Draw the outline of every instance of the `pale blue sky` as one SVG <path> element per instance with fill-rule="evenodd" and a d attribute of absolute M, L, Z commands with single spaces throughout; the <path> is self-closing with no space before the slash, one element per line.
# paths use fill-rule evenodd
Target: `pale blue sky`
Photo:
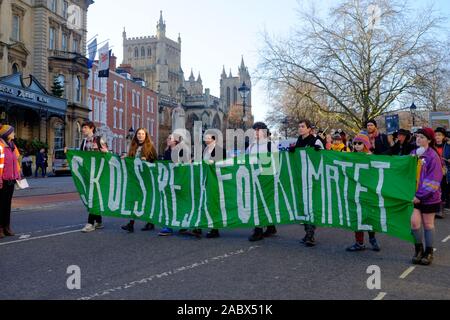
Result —
<path fill-rule="evenodd" d="M 108 39 L 114 53 L 119 58 L 118 63 L 122 62 L 122 34 L 124 26 L 128 37 L 148 36 L 156 34 L 156 24 L 159 18 L 159 13 L 162 9 L 167 31 L 166 35 L 175 41 L 181 32 L 182 42 L 182 66 L 187 79 L 192 68 L 196 77 L 200 71 L 205 88 L 210 88 L 213 95 L 219 96 L 220 75 L 224 64 L 228 74 L 231 67 L 234 76 L 237 72 L 243 54 L 251 75 L 255 70 L 258 63 L 258 51 L 261 47 L 261 33 L 266 29 L 270 35 L 285 36 L 299 21 L 297 11 L 300 7 L 309 4 L 310 0 L 150 0 L 129 0 L 125 1 L 95 0 L 95 4 L 90 7 L 88 17 L 88 40 L 97 33 L 99 42 Z M 253 97 L 253 112 L 257 121 L 264 119 L 269 106 L 264 84 L 254 84 Z M 450 15 L 450 0 L 435 0 L 436 9 L 445 15 Z M 331 0 L 321 0 L 321 9 L 325 10 L 336 2 Z M 420 6 L 427 4 L 428 0 L 414 0 L 413 2 Z"/>

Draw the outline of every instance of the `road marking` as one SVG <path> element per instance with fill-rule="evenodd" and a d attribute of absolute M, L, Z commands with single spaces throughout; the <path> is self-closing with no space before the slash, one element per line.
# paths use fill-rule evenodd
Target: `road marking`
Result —
<path fill-rule="evenodd" d="M 388 294 L 384 292 L 382 292 L 373 300 L 375 301 L 379 301 L 384 299 L 384 297 Z"/>
<path fill-rule="evenodd" d="M 414 267 L 409 267 L 400 277 L 400 279 L 404 279 L 417 268 L 413 266 Z"/>
<path fill-rule="evenodd" d="M 44 239 L 54 237 L 65 235 L 73 233 L 82 232 L 79 230 L 74 230 L 72 231 L 64 232 L 60 233 L 47 235 L 38 237 L 32 237 L 25 239 L 0 243 L 0 246 L 4 246 L 19 243 L 26 242 L 34 240 Z"/>
<path fill-rule="evenodd" d="M 445 243 L 449 241 L 450 239 L 450 234 L 449 236 L 445 238 L 442 242 Z"/>
<path fill-rule="evenodd" d="M 148 283 L 152 281 L 178 274 L 178 273 L 198 268 L 202 266 L 216 262 L 222 262 L 226 259 L 232 257 L 244 254 L 254 250 L 260 248 L 260 246 L 253 246 L 245 249 L 241 249 L 218 256 L 206 259 L 202 261 L 194 263 L 190 265 L 180 267 L 164 272 L 157 274 L 152 275 L 148 277 L 119 286 L 96 293 L 89 296 L 83 297 L 77 300 L 90 300 L 104 296 L 106 296 L 118 291 L 122 291 L 139 285 Z"/>
<path fill-rule="evenodd" d="M 31 235 L 21 235 L 19 238 L 20 240 L 27 239 L 31 237 Z"/>

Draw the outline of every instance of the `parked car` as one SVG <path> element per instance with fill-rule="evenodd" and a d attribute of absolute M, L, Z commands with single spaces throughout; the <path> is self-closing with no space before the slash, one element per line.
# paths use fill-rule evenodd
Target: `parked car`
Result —
<path fill-rule="evenodd" d="M 66 153 L 65 155 L 64 149 L 56 149 L 54 152 L 53 156 L 52 169 L 53 174 L 57 176 L 61 174 L 71 174 L 71 172 L 69 164 L 67 160 Z"/>

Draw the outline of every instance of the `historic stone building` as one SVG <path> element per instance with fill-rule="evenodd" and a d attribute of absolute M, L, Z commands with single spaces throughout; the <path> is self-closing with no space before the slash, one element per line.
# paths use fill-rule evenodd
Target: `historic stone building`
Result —
<path fill-rule="evenodd" d="M 123 64 L 133 69 L 135 77 L 142 78 L 148 87 L 158 93 L 159 113 L 159 153 L 164 150 L 167 136 L 176 129 L 184 128 L 190 131 L 192 136 L 192 131 L 195 121 L 202 121 L 203 130 L 214 128 L 224 131 L 228 125 L 228 114 L 232 105 L 242 105 L 242 100 L 238 91 L 244 82 L 250 89 L 252 85 L 250 75 L 243 58 L 236 77 L 230 72 L 227 77 L 224 67 L 220 82 L 220 97 L 216 97 L 210 94 L 210 89 L 204 89 L 200 73 L 196 79 L 192 70 L 190 76 L 186 81 L 181 65 L 181 39 L 179 34 L 177 42 L 166 37 L 166 24 L 161 11 L 160 16 L 156 29 L 156 36 L 136 37 L 128 38 L 124 29 L 123 36 Z M 248 114 L 251 114 L 251 94 L 246 102 Z"/>
<path fill-rule="evenodd" d="M 80 140 L 81 132 L 81 123 L 87 119 L 90 111 L 87 105 L 87 91 L 86 80 L 88 76 L 87 60 L 85 54 L 87 27 L 87 14 L 88 8 L 94 1 L 86 0 L 0 0 L 0 77 L 8 77 L 11 85 L 11 75 L 20 74 L 22 88 L 16 85 L 16 89 L 26 92 L 29 98 L 26 104 L 16 99 L 14 101 L 4 94 L 0 93 L 0 122 L 13 124 L 17 129 L 18 137 L 27 140 L 37 139 L 48 144 L 50 153 L 56 148 L 76 146 Z M 46 105 L 43 101 L 54 101 L 44 97 L 51 92 L 55 77 L 64 89 L 62 97 L 65 101 L 63 108 L 59 102 L 56 113 L 54 106 Z M 40 103 L 31 104 L 33 95 L 36 99 L 41 95 Z M 39 88 L 38 92 L 33 88 Z"/>

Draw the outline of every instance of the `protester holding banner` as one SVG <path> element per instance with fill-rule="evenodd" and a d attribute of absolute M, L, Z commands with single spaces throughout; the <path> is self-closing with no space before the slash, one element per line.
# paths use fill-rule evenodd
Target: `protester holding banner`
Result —
<path fill-rule="evenodd" d="M 153 143 L 146 129 L 142 128 L 139 128 L 136 133 L 131 143 L 128 154 L 128 157 L 133 158 L 138 158 L 143 161 L 154 162 L 157 160 L 157 153 Z M 130 233 L 134 233 L 134 227 L 135 221 L 131 220 L 127 225 L 120 227 L 124 230 Z M 155 229 L 154 224 L 148 222 L 142 230 L 143 231 L 150 231 Z"/>
<path fill-rule="evenodd" d="M 308 120 L 301 120 L 299 124 L 299 135 L 300 135 L 294 148 L 289 149 L 291 152 L 295 152 L 295 149 L 300 148 L 304 148 L 309 147 L 313 148 L 317 151 L 323 150 L 324 148 L 323 144 L 320 139 L 316 138 L 311 134 L 312 130 L 312 123 Z M 308 247 L 312 247 L 316 245 L 315 238 L 315 234 L 316 226 L 311 224 L 305 224 L 305 228 L 306 236 L 300 241 Z"/>
<path fill-rule="evenodd" d="M 371 152 L 376 155 L 379 155 L 388 154 L 390 150 L 388 139 L 386 135 L 379 132 L 378 129 L 377 123 L 374 119 L 367 121 L 366 126 L 368 134 L 372 148 Z"/>
<path fill-rule="evenodd" d="M 108 149 L 104 140 L 100 136 L 95 136 L 96 128 L 93 122 L 87 121 L 82 126 L 82 133 L 84 137 L 81 143 L 80 147 L 80 151 L 97 151 L 107 153 Z M 83 233 L 87 233 L 92 232 L 98 229 L 103 229 L 102 218 L 100 215 L 95 215 L 90 213 L 88 218 L 88 222 L 82 230 Z"/>
<path fill-rule="evenodd" d="M 371 154 L 370 150 L 373 149 L 368 136 L 363 134 L 358 134 L 353 140 L 354 152 L 364 153 Z M 366 248 L 364 244 L 364 232 L 359 232 L 355 232 L 355 240 L 356 240 L 355 244 L 346 249 L 350 252 L 364 251 Z M 379 252 L 381 250 L 378 244 L 377 240 L 375 236 L 375 232 L 369 232 L 369 241 L 372 247 L 373 251 Z"/>
<path fill-rule="evenodd" d="M 215 163 L 216 161 L 220 161 L 224 159 L 226 154 L 225 150 L 216 144 L 216 140 L 215 136 L 210 134 L 206 134 L 204 141 L 206 146 L 203 152 L 203 160 L 208 162 L 211 164 Z M 213 229 L 208 232 L 206 236 L 208 239 L 219 238 L 220 234 L 218 229 Z"/>
<path fill-rule="evenodd" d="M 410 142 L 411 138 L 411 134 L 410 131 L 404 129 L 400 129 L 398 132 L 397 136 L 397 140 L 395 144 L 390 148 L 390 155 L 397 156 L 409 156 L 414 149 L 414 147 Z"/>
<path fill-rule="evenodd" d="M 174 153 L 174 149 L 178 146 L 181 141 L 181 137 L 172 134 L 170 135 L 169 135 L 166 141 L 167 145 L 167 146 L 164 152 L 163 160 L 166 161 L 170 161 L 175 163 L 179 161 L 179 158 L 183 156 L 183 150 L 181 150 L 180 154 L 175 158 L 173 157 Z M 164 227 L 159 233 L 159 236 L 172 236 L 173 234 L 173 229 L 172 229 L 168 227 Z"/>
<path fill-rule="evenodd" d="M 269 130 L 266 124 L 262 122 L 258 122 L 253 125 L 253 130 L 255 130 L 255 139 L 252 144 L 251 143 L 246 151 L 246 154 L 251 155 L 255 155 L 258 157 L 266 156 L 272 153 L 272 143 L 269 138 L 270 134 Z M 263 228 L 257 227 L 255 228 L 253 234 L 249 238 L 249 242 L 254 242 L 262 240 L 266 237 L 274 236 L 277 232 L 276 227 L 273 225 L 267 227 L 266 231 L 263 230 Z"/>
<path fill-rule="evenodd" d="M 0 126 L 0 239 L 5 238 L 5 236 L 13 236 L 15 235 L 10 226 L 11 214 L 11 207 L 12 199 L 15 187 L 16 181 L 21 179 L 21 169 L 19 163 L 19 159 L 20 155 L 18 150 L 13 141 L 15 137 L 14 127 L 7 125 Z"/>
<path fill-rule="evenodd" d="M 416 136 L 418 149 L 414 150 L 412 154 L 419 157 L 418 184 L 418 189 L 414 201 L 414 212 L 412 216 L 412 233 L 415 239 L 415 254 L 412 260 L 413 264 L 429 265 L 433 262 L 434 248 L 435 226 L 434 227 L 435 214 L 440 211 L 441 197 L 441 192 L 440 185 L 442 181 L 443 173 L 441 160 L 435 148 L 436 141 L 433 129 L 429 128 L 419 129 Z M 424 226 L 425 248 L 424 252 L 423 235 L 421 229 L 422 225 Z"/>
<path fill-rule="evenodd" d="M 331 150 L 333 151 L 342 152 L 349 152 L 349 150 L 346 145 L 347 144 L 344 144 L 342 135 L 337 133 L 333 137 L 333 142 L 331 146 Z"/>
<path fill-rule="evenodd" d="M 445 173 L 446 169 L 446 164 L 444 160 L 444 149 L 449 146 L 447 144 L 447 139 L 446 135 L 447 133 L 445 129 L 440 127 L 435 130 L 436 144 L 436 149 L 442 161 L 443 172 Z M 444 174 L 441 184 L 442 195 L 441 198 L 441 206 L 440 211 L 436 214 L 436 218 L 440 219 L 444 219 L 444 209 L 448 199 L 449 186 L 447 180 L 446 174 Z"/>

